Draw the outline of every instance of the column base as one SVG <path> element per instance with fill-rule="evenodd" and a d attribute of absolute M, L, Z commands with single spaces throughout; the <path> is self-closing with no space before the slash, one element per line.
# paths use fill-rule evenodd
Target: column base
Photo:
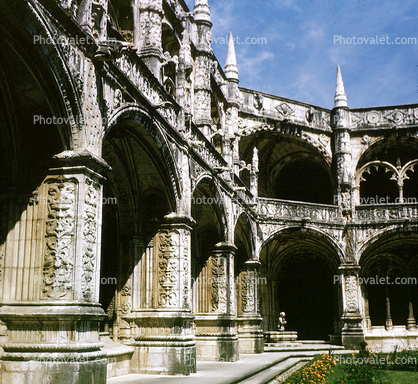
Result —
<path fill-rule="evenodd" d="M 252 353 L 262 353 L 264 350 L 264 336 L 263 331 L 260 326 L 262 321 L 262 317 L 240 317 L 237 319 L 238 331 L 238 335 L 239 353 L 247 354 Z"/>
<path fill-rule="evenodd" d="M 417 326 L 415 318 L 411 317 L 410 316 L 407 320 L 407 324 L 406 329 L 410 331 L 415 331 L 417 330 Z"/>
<path fill-rule="evenodd" d="M 202 316 L 196 316 L 195 320 L 196 326 L 196 355 L 199 360 L 208 361 L 217 361 L 234 362 L 239 360 L 239 354 L 238 337 L 235 330 L 235 320 L 229 316 L 221 315 L 206 315 Z"/>
<path fill-rule="evenodd" d="M 107 379 L 124 375 L 130 374 L 132 370 L 131 365 L 132 356 L 134 352 L 134 348 L 127 346 L 123 344 L 114 342 L 109 336 L 109 332 L 101 332 L 100 335 L 100 340 L 104 343 L 104 347 L 100 349 L 106 353 L 107 363 Z"/>
<path fill-rule="evenodd" d="M 191 337 L 188 338 L 179 336 L 143 336 L 135 338 L 135 343 L 129 344 L 135 348 L 132 363 L 132 373 L 155 374 L 178 375 L 189 375 L 196 372 L 196 347 L 194 339 Z"/>
<path fill-rule="evenodd" d="M 3 352 L 0 357 L 0 384 L 23 384 L 68 383 L 83 384 L 87 383 L 106 384 L 106 376 L 107 364 L 106 353 L 99 349 L 104 345 L 99 340 L 99 324 L 105 316 L 103 310 L 98 306 L 82 306 L 77 303 L 51 306 L 39 304 L 25 305 L 8 305 L 0 308 L 0 316 L 7 326 L 7 338 L 1 345 Z"/>
<path fill-rule="evenodd" d="M 123 319 L 135 327 L 131 329 L 131 335 L 126 335 L 121 337 L 121 342 L 134 348 L 131 364 L 132 369 L 132 373 L 178 375 L 189 375 L 196 372 L 196 344 L 191 329 L 191 322 L 192 318 L 190 313 L 178 312 L 151 311 L 149 312 L 133 312 L 123 317 Z M 168 334 L 167 330 L 172 330 Z"/>
<path fill-rule="evenodd" d="M 41 384 L 48 383 L 65 383 L 84 384 L 89 383 L 106 384 L 106 369 L 107 361 L 105 353 L 61 353 L 57 352 L 51 353 L 30 353 L 19 352 L 15 353 L 5 353 L 1 356 L 0 381 L 1 384 L 18 384 L 37 383 Z"/>
<path fill-rule="evenodd" d="M 342 316 L 342 320 L 344 324 L 342 331 L 342 344 L 345 348 L 352 349 L 360 349 L 360 344 L 365 342 L 365 338 L 363 330 L 361 325 L 362 319 L 361 315 L 357 313 L 347 314 Z"/>

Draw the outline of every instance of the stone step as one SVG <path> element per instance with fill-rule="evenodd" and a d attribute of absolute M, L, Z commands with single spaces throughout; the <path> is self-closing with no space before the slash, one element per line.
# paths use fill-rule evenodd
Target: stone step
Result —
<path fill-rule="evenodd" d="M 317 353 L 323 352 L 328 354 L 329 350 L 334 351 L 341 351 L 346 349 L 341 346 L 336 345 L 320 344 L 304 344 L 294 343 L 286 345 L 274 344 L 265 345 L 264 352 L 281 352 L 304 351 L 314 351 Z"/>
<path fill-rule="evenodd" d="M 242 354 L 237 362 L 211 362 L 197 361 L 197 372 L 187 376 L 136 374 L 131 374 L 118 377 L 109 378 L 106 384 L 193 384 L 197 383 L 202 384 L 244 384 L 267 383 L 291 369 L 301 361 L 308 361 L 318 354 L 328 353 L 330 351 L 325 348 L 308 350 L 306 344 L 302 350 L 292 351 L 288 349 L 278 352 L 268 352 L 261 354 Z M 344 353 L 350 353 L 353 351 L 344 350 Z"/>
<path fill-rule="evenodd" d="M 304 344 L 327 344 L 330 343 L 324 340 L 297 340 L 297 342 Z"/>
<path fill-rule="evenodd" d="M 248 378 L 231 384 L 265 384 L 269 383 L 274 380 L 277 376 L 282 375 L 289 371 L 296 365 L 302 362 L 306 364 L 313 357 L 290 357 L 274 365 L 259 372 Z"/>

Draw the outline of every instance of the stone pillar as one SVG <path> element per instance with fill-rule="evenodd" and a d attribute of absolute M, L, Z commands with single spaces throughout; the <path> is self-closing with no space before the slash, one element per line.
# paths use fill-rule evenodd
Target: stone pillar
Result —
<path fill-rule="evenodd" d="M 406 325 L 407 330 L 412 331 L 416 331 L 417 329 L 416 321 L 414 315 L 414 310 L 412 301 L 410 298 L 408 306 L 408 312 L 407 327 Z"/>
<path fill-rule="evenodd" d="M 359 293 L 358 272 L 361 267 L 354 265 L 342 265 L 339 269 L 341 273 L 342 289 L 343 309 L 342 324 L 343 322 L 342 335 L 342 343 L 344 347 L 352 349 L 359 349 L 360 342 L 364 341 L 364 335 L 361 323 L 362 323 L 362 317 L 359 310 Z"/>
<path fill-rule="evenodd" d="M 362 285 L 361 289 L 362 289 L 363 294 L 364 306 L 364 327 L 366 331 L 371 332 L 372 330 L 372 325 L 370 315 L 369 307 L 368 288 L 366 285 Z"/>
<path fill-rule="evenodd" d="M 106 167 L 105 163 L 93 155 L 68 151 L 57 156 L 57 166 L 49 170 L 48 174 L 33 195 L 28 204 L 17 203 L 10 205 L 7 220 L 7 236 L 4 249 L 4 269 L 0 292 L 0 318 L 7 328 L 7 337 L 3 338 L 1 346 L 4 351 L 1 358 L 0 382 L 17 384 L 54 382 L 83 383 L 106 383 L 106 354 L 99 349 L 104 345 L 99 340 L 100 323 L 106 316 L 99 303 L 102 184 L 102 172 Z"/>
<path fill-rule="evenodd" d="M 194 120 L 199 129 L 204 133 L 206 137 L 210 140 L 212 131 L 211 102 L 211 71 L 213 56 L 211 45 L 212 38 L 211 31 L 212 24 L 210 20 L 210 10 L 207 0 L 196 0 L 194 7 L 194 18 L 197 30 L 195 38 L 196 51 L 195 66 L 194 97 Z"/>
<path fill-rule="evenodd" d="M 404 177 L 398 177 L 397 183 L 398 187 L 399 195 L 399 202 L 400 204 L 404 203 L 404 180 L 405 180 Z M 398 158 L 396 164 L 398 172 L 401 172 L 402 168 L 402 166 L 400 158 Z"/>
<path fill-rule="evenodd" d="M 263 352 L 264 342 L 263 330 L 261 328 L 262 319 L 259 312 L 258 302 L 259 300 L 259 274 L 258 272 L 260 264 L 259 260 L 249 260 L 244 265 L 244 270 L 241 272 L 237 282 L 238 296 L 238 313 L 237 322 L 238 326 L 239 348 L 239 353 L 259 353 Z"/>
<path fill-rule="evenodd" d="M 393 328 L 393 322 L 391 317 L 391 313 L 390 302 L 388 285 L 385 285 L 385 291 L 386 309 L 386 330 L 392 330 Z"/>
<path fill-rule="evenodd" d="M 193 219 L 182 213 L 171 213 L 165 217 L 163 223 L 154 239 L 153 256 L 153 265 L 146 269 L 147 273 L 153 275 L 152 280 L 149 276 L 140 279 L 139 273 L 132 278 L 134 295 L 138 296 L 138 291 L 143 291 L 142 298 L 142 305 L 140 298 L 135 298 L 136 307 L 127 310 L 122 317 L 125 322 L 132 324 L 130 338 L 125 338 L 124 343 L 135 348 L 132 364 L 132 372 L 137 373 L 181 374 L 187 375 L 196 371 L 196 348 L 191 326 L 193 318 L 191 312 L 191 244 L 190 240 L 193 223 Z"/>
<path fill-rule="evenodd" d="M 218 243 L 215 247 L 209 261 L 210 276 L 207 282 L 210 292 L 209 296 L 210 302 L 210 312 L 206 314 L 200 314 L 195 316 L 196 328 L 196 347 L 197 357 L 202 360 L 219 361 L 235 361 L 239 359 L 238 350 L 238 339 L 235 328 L 236 313 L 235 296 L 234 271 L 234 256 L 236 251 L 236 247 L 227 243 Z"/>
<path fill-rule="evenodd" d="M 140 22 L 134 24 L 134 42 L 140 56 L 151 71 L 158 80 L 162 82 L 161 70 L 162 48 L 162 21 L 163 15 L 162 0 L 136 0 L 134 4 L 134 19 Z"/>
<path fill-rule="evenodd" d="M 259 162 L 258 149 L 255 147 L 253 151 L 252 165 L 250 175 L 250 190 L 253 196 L 256 198 L 258 197 L 258 182 L 259 166 Z"/>
<path fill-rule="evenodd" d="M 192 56 L 191 53 L 191 44 L 190 37 L 186 29 L 182 34 L 182 40 L 179 52 L 179 64 L 177 68 L 177 78 L 176 97 L 177 101 L 183 108 L 186 114 L 190 116 L 191 110 L 191 86 L 192 82 L 191 78 L 191 74 L 193 70 Z"/>

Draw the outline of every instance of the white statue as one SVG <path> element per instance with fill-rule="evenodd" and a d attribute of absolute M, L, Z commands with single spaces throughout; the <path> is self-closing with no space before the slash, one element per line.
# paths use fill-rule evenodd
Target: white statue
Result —
<path fill-rule="evenodd" d="M 285 319 L 285 312 L 280 312 L 279 319 L 279 326 L 278 324 L 279 331 L 283 331 L 285 330 L 284 325 L 288 323 L 287 322 Z"/>

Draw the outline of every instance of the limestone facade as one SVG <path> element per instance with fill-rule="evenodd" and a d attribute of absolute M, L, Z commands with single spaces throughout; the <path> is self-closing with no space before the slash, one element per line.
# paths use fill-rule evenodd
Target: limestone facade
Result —
<path fill-rule="evenodd" d="M 0 383 L 106 383 L 106 377 L 131 373 L 191 374 L 196 371 L 196 360 L 236 361 L 243 353 L 263 353 L 265 333 L 278 331 L 280 312 L 286 312 L 286 330 L 299 332 L 299 337 L 327 339 L 353 349 L 366 339 L 370 347 L 383 350 L 417 346 L 418 261 L 418 105 L 349 109 L 339 66 L 333 110 L 239 87 L 238 68 L 232 34 L 229 38 L 227 61 L 223 69 L 212 52 L 210 10 L 208 0 L 197 0 L 191 12 L 182 0 L 17 0 L 12 2 L 0 1 L 0 48 L 1 54 L 0 81 Z"/>

